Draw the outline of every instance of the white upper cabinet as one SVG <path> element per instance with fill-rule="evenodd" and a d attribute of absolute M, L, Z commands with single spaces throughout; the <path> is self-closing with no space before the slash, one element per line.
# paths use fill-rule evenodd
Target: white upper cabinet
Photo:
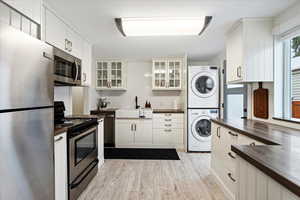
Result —
<path fill-rule="evenodd" d="M 180 60 L 153 60 L 153 64 L 152 75 L 153 79 L 152 80 L 152 86 L 153 90 L 181 90 L 181 86 L 182 66 L 182 61 Z"/>
<path fill-rule="evenodd" d="M 104 60 L 102 61 L 97 61 L 96 72 L 96 89 L 101 90 L 126 90 L 126 71 L 125 62 L 117 60 Z"/>
<path fill-rule="evenodd" d="M 55 16 L 56 15 L 49 10 L 47 8 L 45 11 L 45 22 L 44 26 L 45 30 L 45 39 L 47 42 L 60 49 L 64 50 L 68 49 L 66 47 L 66 41 L 65 43 L 66 35 L 65 24 L 59 18 Z"/>
<path fill-rule="evenodd" d="M 41 24 L 41 0 L 2 0 L 6 3 L 20 12 L 37 23 L 40 24 Z"/>
<path fill-rule="evenodd" d="M 228 34 L 226 44 L 227 68 L 227 73 L 226 75 L 228 84 L 229 83 L 262 82 L 273 82 L 273 47 L 272 24 L 272 20 L 268 18 L 256 18 L 254 19 L 243 19 L 238 22 L 231 30 Z"/>
<path fill-rule="evenodd" d="M 92 46 L 88 42 L 84 42 L 83 45 L 83 52 L 82 61 L 82 84 L 86 86 L 90 86 L 91 84 L 91 77 L 92 59 Z"/>
<path fill-rule="evenodd" d="M 71 28 L 53 12 L 47 8 L 45 10 L 45 23 L 44 25 L 45 41 L 54 46 L 78 58 L 82 59 L 83 43 L 83 41 L 79 34 L 78 34 Z"/>

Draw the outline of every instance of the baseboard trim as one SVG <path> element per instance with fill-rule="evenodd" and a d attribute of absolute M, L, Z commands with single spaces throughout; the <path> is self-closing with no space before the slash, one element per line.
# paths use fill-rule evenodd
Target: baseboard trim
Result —
<path fill-rule="evenodd" d="M 210 171 L 217 183 L 220 187 L 224 193 L 226 197 L 230 200 L 235 200 L 235 196 L 229 191 L 221 179 L 213 169 L 211 167 Z"/>

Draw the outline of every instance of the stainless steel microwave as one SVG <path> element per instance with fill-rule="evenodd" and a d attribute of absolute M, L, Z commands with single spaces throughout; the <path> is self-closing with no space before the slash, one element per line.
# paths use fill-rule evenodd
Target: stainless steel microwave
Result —
<path fill-rule="evenodd" d="M 54 50 L 54 77 L 55 85 L 64 86 L 80 86 L 82 83 L 81 71 L 82 69 L 81 60 L 63 51 L 56 48 Z"/>

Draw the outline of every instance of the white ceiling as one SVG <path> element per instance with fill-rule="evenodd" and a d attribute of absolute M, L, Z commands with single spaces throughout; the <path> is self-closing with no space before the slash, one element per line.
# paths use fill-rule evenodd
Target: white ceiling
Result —
<path fill-rule="evenodd" d="M 95 45 L 94 49 L 98 57 L 105 58 L 115 58 L 142 59 L 160 56 L 174 56 L 187 54 L 191 60 L 208 60 L 224 49 L 225 34 L 234 22 L 243 17 L 266 17 L 275 16 L 298 0 L 47 0 L 47 2 L 65 18 L 77 27 L 81 34 L 88 38 Z M 176 36 L 170 37 L 133 37 L 124 38 L 118 31 L 114 23 L 114 18 L 120 17 L 194 17 L 208 15 L 214 16 L 212 22 L 203 35 L 199 36 L 186 36 L 180 37 Z"/>

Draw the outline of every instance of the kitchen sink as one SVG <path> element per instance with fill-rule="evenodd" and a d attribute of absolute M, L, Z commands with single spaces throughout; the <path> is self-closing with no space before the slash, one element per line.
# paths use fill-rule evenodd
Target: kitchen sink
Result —
<path fill-rule="evenodd" d="M 116 118 L 120 119 L 124 118 L 129 119 L 137 119 L 142 118 L 151 119 L 152 117 L 152 113 L 153 113 L 152 109 L 120 109 L 116 111 Z"/>

